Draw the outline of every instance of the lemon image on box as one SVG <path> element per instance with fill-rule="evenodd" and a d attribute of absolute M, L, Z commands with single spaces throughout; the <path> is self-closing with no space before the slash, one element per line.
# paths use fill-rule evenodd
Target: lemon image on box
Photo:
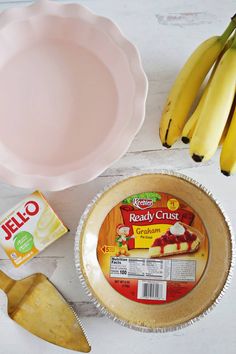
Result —
<path fill-rule="evenodd" d="M 50 242 L 60 237 L 62 232 L 64 231 L 64 226 L 58 218 L 56 214 L 52 212 L 52 210 L 48 205 L 44 210 L 37 224 L 34 235 L 37 242 L 42 245 L 48 244 Z"/>

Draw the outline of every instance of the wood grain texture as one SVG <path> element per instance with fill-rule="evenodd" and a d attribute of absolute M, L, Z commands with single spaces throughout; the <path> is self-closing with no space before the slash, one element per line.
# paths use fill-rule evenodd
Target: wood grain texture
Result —
<path fill-rule="evenodd" d="M 18 270 L 13 269 L 3 252 L 0 248 L 0 268 L 17 278 L 39 271 L 45 273 L 83 317 L 83 322 L 91 342 L 94 354 L 115 354 L 135 352 L 135 354 L 151 354 L 161 348 L 161 354 L 189 354 L 190 348 L 192 354 L 204 353 L 215 354 L 234 354 L 236 345 L 236 284 L 235 280 L 219 306 L 208 316 L 200 322 L 184 330 L 162 335 L 137 333 L 113 323 L 107 319 L 98 317 L 99 313 L 89 300 L 79 282 L 74 265 L 74 237 L 79 219 L 83 211 L 94 195 L 108 184 L 127 174 L 158 169 L 173 169 L 186 174 L 204 184 L 221 201 L 235 228 L 236 201 L 236 178 L 227 179 L 219 173 L 218 153 L 210 163 L 199 165 L 190 160 L 186 146 L 178 142 L 173 150 L 164 150 L 159 141 L 157 131 L 162 107 L 169 89 L 179 69 L 188 56 L 199 43 L 211 35 L 220 34 L 235 11 L 235 1 L 231 0 L 220 1 L 210 0 L 100 0 L 81 0 L 80 3 L 87 6 L 100 15 L 108 16 L 119 25 L 126 36 L 139 48 L 145 70 L 149 80 L 149 92 L 147 101 L 146 120 L 140 132 L 134 140 L 127 154 L 93 182 L 56 193 L 46 193 L 52 205 L 65 222 L 70 228 L 70 232 L 48 248 L 31 262 Z M 6 297 L 0 293 L 0 316 L 1 338 L 0 354 L 68 354 L 72 352 L 53 346 L 34 337 L 19 327 L 6 316 Z M 11 207 L 32 191 L 12 187 L 0 182 L 0 214 Z M 3 10 L 11 6 L 29 4 L 31 1 L 13 0 L 0 0 L 0 9 Z"/>

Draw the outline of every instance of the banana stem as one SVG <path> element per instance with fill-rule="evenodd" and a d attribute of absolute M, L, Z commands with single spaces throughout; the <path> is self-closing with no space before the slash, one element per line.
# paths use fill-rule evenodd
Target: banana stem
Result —
<path fill-rule="evenodd" d="M 229 24 L 223 33 L 220 37 L 220 39 L 224 42 L 226 42 L 229 37 L 234 30 L 235 30 L 236 24 L 236 20 L 235 16 L 236 16 L 235 14 L 234 16 Z"/>
<path fill-rule="evenodd" d="M 236 34 L 234 34 L 233 39 L 233 41 L 231 47 L 236 48 Z"/>
<path fill-rule="evenodd" d="M 236 25 L 236 13 L 231 17 L 231 21 L 233 21 Z"/>

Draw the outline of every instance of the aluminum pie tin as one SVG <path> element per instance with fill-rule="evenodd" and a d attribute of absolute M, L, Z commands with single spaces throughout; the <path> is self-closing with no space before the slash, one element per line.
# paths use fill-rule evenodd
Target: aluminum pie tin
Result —
<path fill-rule="evenodd" d="M 124 326 L 144 332 L 163 332 L 176 330 L 188 326 L 208 314 L 220 300 L 231 282 L 235 253 L 232 227 L 220 204 L 206 188 L 194 180 L 184 175 L 170 171 L 161 170 L 153 173 L 136 174 L 120 180 L 110 185 L 95 196 L 82 215 L 75 238 L 75 264 L 82 284 L 91 300 L 103 314 Z M 167 304 L 153 305 L 138 303 L 128 299 L 115 290 L 108 282 L 103 273 L 98 262 L 97 253 L 98 234 L 105 217 L 117 203 L 129 196 L 151 190 L 161 192 L 169 193 L 183 200 L 195 210 L 202 219 L 207 232 L 209 243 L 209 256 L 205 270 L 198 284 L 186 295 L 180 299 Z"/>

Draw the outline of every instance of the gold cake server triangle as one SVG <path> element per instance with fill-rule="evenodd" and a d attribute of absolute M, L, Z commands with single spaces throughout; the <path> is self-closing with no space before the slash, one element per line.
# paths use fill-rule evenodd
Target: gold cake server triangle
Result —
<path fill-rule="evenodd" d="M 38 273 L 25 278 L 21 280 L 13 280 L 0 270 L 0 287 L 6 294 L 8 298 L 8 315 L 21 326 L 33 334 L 53 344 L 72 350 L 84 352 L 89 352 L 91 349 L 82 326 L 78 317 L 74 311 L 55 287 L 43 274 Z"/>

